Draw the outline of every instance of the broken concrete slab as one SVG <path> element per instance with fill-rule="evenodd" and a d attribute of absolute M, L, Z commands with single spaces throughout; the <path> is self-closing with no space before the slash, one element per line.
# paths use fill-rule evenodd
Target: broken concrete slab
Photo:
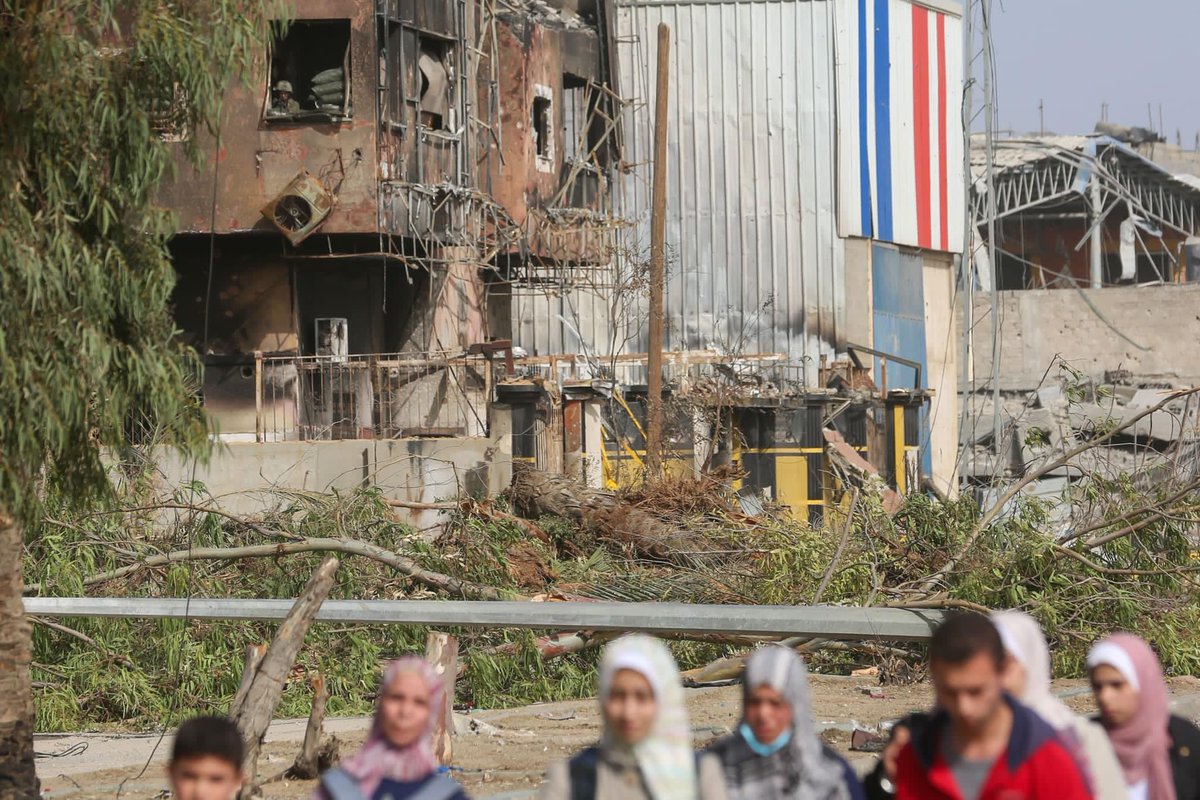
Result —
<path fill-rule="evenodd" d="M 1045 409 L 1055 408 L 1065 402 L 1065 398 L 1061 387 L 1057 385 L 1040 387 L 1035 394 L 1036 406 Z"/>
<path fill-rule="evenodd" d="M 960 430 L 960 447 L 991 445 L 996 441 L 995 417 L 991 414 L 976 413 L 968 416 Z M 1001 420 L 1001 429 L 1007 429 L 1006 421 Z"/>

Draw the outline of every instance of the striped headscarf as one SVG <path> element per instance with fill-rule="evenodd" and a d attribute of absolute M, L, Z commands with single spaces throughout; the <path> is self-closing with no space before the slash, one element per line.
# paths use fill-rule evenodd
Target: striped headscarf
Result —
<path fill-rule="evenodd" d="M 748 798 L 792 798 L 808 800 L 847 800 L 850 796 L 842 763 L 827 754 L 813 724 L 807 671 L 801 658 L 791 649 L 771 644 L 756 650 L 748 659 L 743 678 L 744 702 L 759 687 L 768 686 L 776 690 L 790 706 L 792 713 L 791 738 L 782 750 L 770 756 L 758 756 L 747 746 L 729 748 L 724 758 L 728 777 L 741 776 L 738 785 L 730 787 L 732 796 Z M 739 759 L 741 764 L 729 764 L 729 759 Z"/>
<path fill-rule="evenodd" d="M 641 675 L 649 682 L 656 699 L 655 719 L 648 737 L 632 746 L 632 751 L 651 797 L 655 800 L 694 800 L 697 796 L 697 780 L 690 726 L 679 672 L 671 653 L 661 641 L 645 635 L 629 635 L 616 640 L 606 648 L 599 667 L 599 697 L 602 714 L 616 674 L 622 670 L 631 670 Z M 624 748 L 611 734 L 606 721 L 601 747 L 618 750 Z"/>
<path fill-rule="evenodd" d="M 384 779 L 406 782 L 417 781 L 433 773 L 438 767 L 433 748 L 433 735 L 436 719 L 443 706 L 443 683 L 432 665 L 422 657 L 412 655 L 393 660 L 387 667 L 380 684 L 373 724 L 367 740 L 355 754 L 341 762 L 340 767 L 356 781 L 364 797 L 370 798 Z M 417 740 L 404 747 L 397 747 L 386 738 L 382 730 L 380 706 L 384 695 L 396 677 L 405 673 L 413 673 L 420 677 L 428 690 L 429 717 L 424 730 Z M 319 788 L 314 797 L 325 798 L 324 790 Z"/>

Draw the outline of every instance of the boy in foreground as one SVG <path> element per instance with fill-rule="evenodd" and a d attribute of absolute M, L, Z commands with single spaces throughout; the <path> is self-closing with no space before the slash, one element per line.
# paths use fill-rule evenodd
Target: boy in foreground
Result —
<path fill-rule="evenodd" d="M 242 766 L 244 752 L 242 738 L 234 723 L 225 717 L 201 716 L 186 721 L 177 731 L 169 764 L 167 770 L 172 790 L 172 797 L 178 800 L 234 800 L 243 783 Z"/>
<path fill-rule="evenodd" d="M 895 785 L 897 800 L 1086 800 L 1091 797 L 1078 767 L 1049 724 L 1003 691 L 1003 680 L 1007 656 L 998 631 L 987 617 L 977 614 L 962 613 L 951 615 L 936 631 L 930 645 L 930 669 L 938 706 L 927 723 L 916 730 L 897 758 Z"/>

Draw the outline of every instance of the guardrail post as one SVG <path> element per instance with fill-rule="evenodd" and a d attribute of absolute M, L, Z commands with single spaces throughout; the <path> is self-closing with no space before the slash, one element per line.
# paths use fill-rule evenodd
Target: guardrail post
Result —
<path fill-rule="evenodd" d="M 254 371 L 255 387 L 256 429 L 255 433 L 256 441 L 261 444 L 264 440 L 263 395 L 263 353 L 259 350 L 254 351 L 255 367 Z"/>

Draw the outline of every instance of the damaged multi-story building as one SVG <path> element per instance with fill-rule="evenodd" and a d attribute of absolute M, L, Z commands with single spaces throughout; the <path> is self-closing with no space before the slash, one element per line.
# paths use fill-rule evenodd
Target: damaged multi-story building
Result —
<path fill-rule="evenodd" d="M 199 173 L 184 166 L 162 199 L 180 218 L 172 249 L 179 277 L 174 299 L 179 328 L 204 356 L 204 402 L 228 446 L 205 476 L 215 494 L 274 485 L 319 489 L 373 484 L 409 501 L 501 491 L 516 460 L 572 474 L 595 486 L 619 484 L 644 455 L 647 335 L 646 268 L 656 25 L 671 26 L 664 382 L 670 397 L 669 446 L 675 469 L 737 464 L 744 487 L 811 518 L 831 499 L 831 467 L 849 461 L 903 489 L 954 486 L 956 435 L 954 264 L 964 238 L 961 8 L 946 0 L 717 0 L 700 4 L 663 0 L 311 0 L 297 4 L 252 74 L 229 84 L 219 134 L 200 143 L 213 154 Z M 163 136 L 203 135 L 164 127 Z"/>
<path fill-rule="evenodd" d="M 962 474 L 989 497 L 1006 481 L 1036 473 L 1065 448 L 1076 446 L 1104 428 L 1123 425 L 1167 398 L 1171 389 L 1200 385 L 1200 358 L 1194 345 L 1200 286 L 1200 155 L 1164 144 L 1153 132 L 1101 123 L 1095 133 L 997 139 L 989 152 L 981 136 L 972 146 L 974 248 L 968 287 L 961 309 L 967 359 L 963 376 Z M 1090 475 L 1114 476 L 1126 471 L 1152 486 L 1163 482 L 1164 461 L 1184 475 L 1194 473 L 1200 438 L 1194 403 L 1180 402 L 1155 412 L 1115 438 L 1111 446 L 1043 475 L 1026 490 L 1058 501 L 1068 487 Z"/>

